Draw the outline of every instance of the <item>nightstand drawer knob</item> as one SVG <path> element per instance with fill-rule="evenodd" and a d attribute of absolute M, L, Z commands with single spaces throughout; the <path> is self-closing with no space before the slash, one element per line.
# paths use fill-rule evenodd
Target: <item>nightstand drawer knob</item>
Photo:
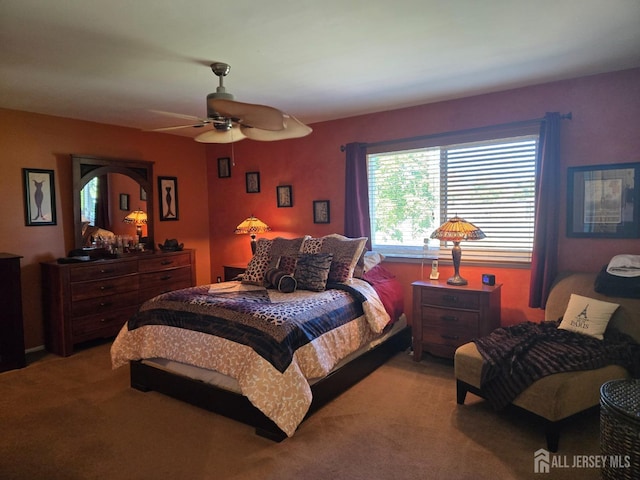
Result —
<path fill-rule="evenodd" d="M 442 299 L 443 299 L 444 302 L 451 303 L 458 303 L 458 297 L 455 295 L 443 295 Z"/>
<path fill-rule="evenodd" d="M 443 315 L 439 318 L 441 318 L 441 320 L 449 322 L 455 322 L 459 320 L 457 316 L 451 315 Z"/>

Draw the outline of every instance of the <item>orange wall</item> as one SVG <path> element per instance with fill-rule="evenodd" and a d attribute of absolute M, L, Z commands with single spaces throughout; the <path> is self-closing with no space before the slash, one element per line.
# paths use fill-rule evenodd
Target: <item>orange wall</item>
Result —
<path fill-rule="evenodd" d="M 573 112 L 573 120 L 562 122 L 561 217 L 559 252 L 559 266 L 561 270 L 596 271 L 617 253 L 640 253 L 640 240 L 570 239 L 564 235 L 567 166 L 590 165 L 624 162 L 640 162 L 640 68 L 625 71 L 581 78 L 386 112 L 314 124 L 314 132 L 306 138 L 271 143 L 244 141 L 232 145 L 209 145 L 207 149 L 212 276 L 221 275 L 224 264 L 245 263 L 251 258 L 247 237 L 233 235 L 235 226 L 252 213 L 271 226 L 274 231 L 263 236 L 270 238 L 280 235 L 290 237 L 303 234 L 320 235 L 343 231 L 344 191 L 344 156 L 339 147 L 350 142 L 374 142 L 471 128 L 543 117 L 546 111 Z M 479 278 L 481 271 L 496 273 L 498 282 L 503 283 L 502 303 L 504 324 L 542 319 L 543 311 L 528 309 L 529 270 L 465 266 L 463 253 L 462 276 Z M 411 304 L 411 281 L 421 278 L 420 265 L 395 262 L 389 266 L 405 284 L 407 311 Z M 331 201 L 331 224 L 315 226 L 312 221 L 312 200 L 327 199 Z M 276 208 L 276 185 L 293 185 L 293 208 Z M 261 193 L 245 194 L 245 174 L 249 171 L 259 171 L 261 175 Z M 217 157 L 231 156 L 234 161 L 231 178 L 217 179 Z M 441 262 L 442 277 L 446 278 L 451 274 Z"/>
<path fill-rule="evenodd" d="M 343 233 L 344 189 L 344 156 L 339 147 L 353 141 L 374 142 L 542 117 L 546 111 L 573 112 L 573 121 L 563 121 L 562 142 L 562 185 L 566 185 L 566 166 L 640 161 L 640 101 L 640 68 L 626 71 L 576 79 L 363 116 L 313 124 L 314 132 L 306 138 L 276 142 L 254 142 L 247 140 L 230 145 L 203 145 L 187 138 L 54 117 L 0 109 L 0 242 L 0 251 L 22 255 L 22 281 L 26 348 L 43 345 L 41 294 L 39 263 L 64 256 L 73 246 L 70 153 L 154 161 L 154 175 L 178 177 L 180 221 L 155 223 L 155 240 L 162 243 L 167 238 L 176 238 L 197 252 L 197 283 L 207 283 L 222 275 L 223 264 L 246 263 L 250 259 L 249 238 L 232 234 L 237 224 L 252 213 L 274 228 L 266 237 Z M 616 253 L 640 253 L 639 240 L 569 239 L 564 236 L 565 204 L 561 201 L 560 269 L 597 270 Z M 53 169 L 55 173 L 57 226 L 25 227 L 21 168 Z M 503 324 L 542 319 L 542 312 L 527 308 L 529 270 L 465 266 L 463 257 L 462 274 L 475 279 L 484 271 L 492 271 L 503 285 Z M 420 264 L 392 263 L 388 264 L 405 286 L 407 312 L 411 304 L 411 281 L 422 278 Z M 331 224 L 313 225 L 312 200 L 326 199 L 331 201 Z M 293 208 L 276 208 L 276 185 L 293 185 Z M 245 172 L 260 171 L 261 193 L 245 194 Z M 217 157 L 232 156 L 232 178 L 217 179 Z M 444 279 L 452 273 L 444 260 L 440 265 Z M 157 198 L 152 213 L 158 218 Z M 560 199 L 567 198 L 564 186 Z M 133 194 L 131 208 L 136 206 Z"/>
<path fill-rule="evenodd" d="M 0 230 L 0 251 L 21 255 L 23 302 L 26 347 L 30 349 L 44 344 L 43 333 L 40 272 L 39 262 L 63 257 L 73 246 L 72 178 L 70 154 L 74 153 L 117 158 L 154 161 L 154 175 L 178 177 L 180 221 L 155 222 L 155 240 L 162 243 L 165 238 L 178 238 L 187 247 L 196 249 L 198 283 L 210 282 L 210 270 L 205 147 L 188 138 L 47 116 L 0 109 Z M 25 226 L 23 199 L 22 171 L 24 167 L 54 170 L 56 195 L 57 226 Z M 131 207 L 137 208 L 136 197 L 132 192 Z M 152 212 L 158 218 L 157 199 Z"/>

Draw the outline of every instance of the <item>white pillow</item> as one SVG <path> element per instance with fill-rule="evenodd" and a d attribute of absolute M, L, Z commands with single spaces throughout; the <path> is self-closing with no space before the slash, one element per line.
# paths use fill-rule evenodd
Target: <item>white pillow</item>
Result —
<path fill-rule="evenodd" d="M 572 293 L 561 323 L 558 328 L 572 331 L 592 336 L 601 340 L 609 322 L 614 312 L 620 305 L 573 294 Z"/>

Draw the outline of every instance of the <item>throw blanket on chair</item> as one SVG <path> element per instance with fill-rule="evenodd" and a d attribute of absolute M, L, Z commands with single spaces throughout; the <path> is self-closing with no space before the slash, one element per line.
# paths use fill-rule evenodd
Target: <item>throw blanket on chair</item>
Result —
<path fill-rule="evenodd" d="M 586 335 L 556 328 L 561 321 L 553 321 L 539 323 L 527 322 L 509 327 L 500 328 L 484 337 L 473 340 L 484 360 L 481 381 L 481 388 L 485 397 L 496 410 L 506 406 L 523 391 L 538 379 L 551 374 L 563 372 L 595 369 L 614 364 L 624 367 L 636 378 L 640 375 L 640 345 L 634 342 L 632 338 L 613 330 L 607 332 L 603 341 Z"/>

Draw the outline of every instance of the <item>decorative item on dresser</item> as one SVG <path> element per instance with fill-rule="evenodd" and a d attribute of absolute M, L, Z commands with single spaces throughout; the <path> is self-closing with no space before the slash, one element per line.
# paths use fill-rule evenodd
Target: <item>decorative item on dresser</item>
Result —
<path fill-rule="evenodd" d="M 123 325 L 137 310 L 141 303 L 161 293 L 195 285 L 195 251 L 186 249 L 182 251 L 140 254 L 133 254 L 114 259 L 102 259 L 89 262 L 67 263 L 50 262 L 42 263 L 43 297 L 45 320 L 45 342 L 47 350 L 62 356 L 72 355 L 75 344 L 95 339 L 115 336 Z"/>
<path fill-rule="evenodd" d="M 501 284 L 491 286 L 473 283 L 465 286 L 455 286 L 435 281 L 417 281 L 412 283 L 414 304 L 413 317 L 413 339 L 414 361 L 421 361 L 423 349 L 434 355 L 453 358 L 456 348 L 472 339 L 489 333 L 500 326 L 501 314 Z"/>
<path fill-rule="evenodd" d="M 20 262 L 21 256 L 7 253 L 0 253 L 0 310 L 2 314 L 0 321 L 0 372 L 26 366 L 24 340 L 21 292 L 21 281 Z"/>

